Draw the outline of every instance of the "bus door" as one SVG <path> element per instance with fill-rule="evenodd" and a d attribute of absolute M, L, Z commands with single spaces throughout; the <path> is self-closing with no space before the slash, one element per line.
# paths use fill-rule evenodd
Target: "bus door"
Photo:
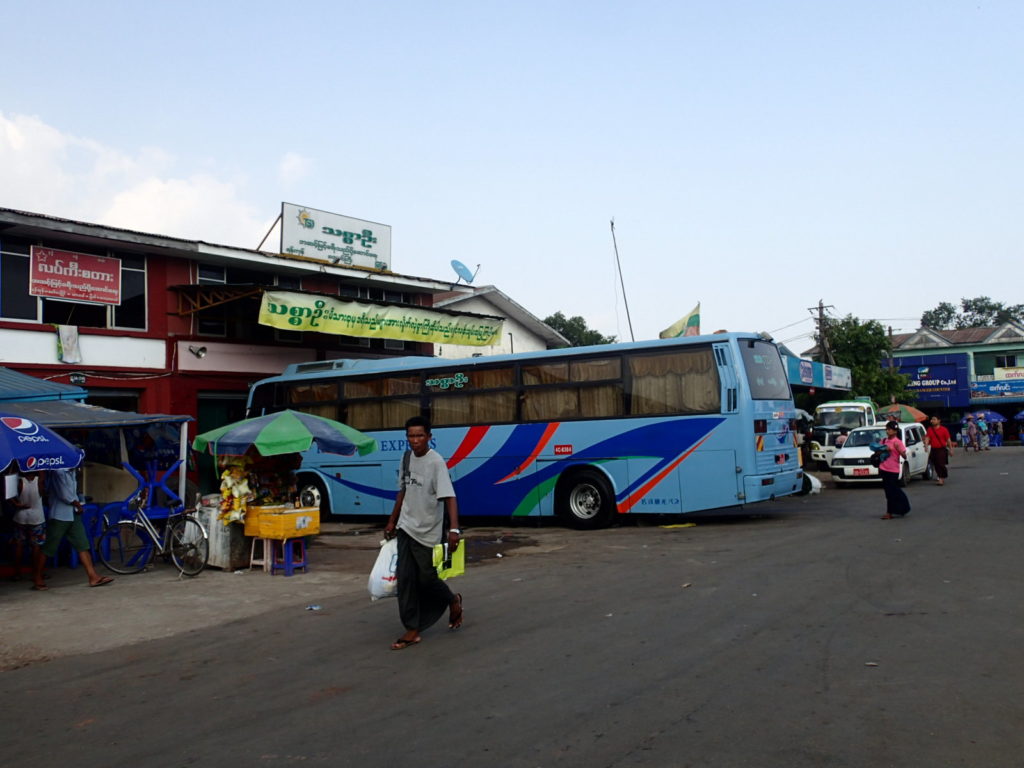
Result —
<path fill-rule="evenodd" d="M 381 490 L 394 492 L 397 488 L 397 478 L 394 472 L 385 472 L 381 462 L 355 462 L 345 457 L 328 454 L 320 454 L 315 465 L 321 472 L 330 496 L 334 513 L 346 515 L 367 515 L 390 514 L 394 503 L 394 494 L 390 499 L 381 497 Z M 388 462 L 389 468 L 394 463 Z"/>
<path fill-rule="evenodd" d="M 681 467 L 683 511 L 689 511 L 736 505 L 739 501 L 742 479 L 737 470 L 737 457 L 733 442 L 738 410 L 738 382 L 732 352 L 727 343 L 712 345 L 720 383 L 720 411 L 726 418 L 697 450 L 686 459 Z"/>

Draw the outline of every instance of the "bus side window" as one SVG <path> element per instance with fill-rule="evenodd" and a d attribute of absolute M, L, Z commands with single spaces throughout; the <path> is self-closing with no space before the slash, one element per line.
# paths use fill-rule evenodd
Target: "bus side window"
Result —
<path fill-rule="evenodd" d="M 719 412 L 721 407 L 721 391 L 717 368 L 711 347 L 701 349 L 679 350 L 663 354 L 647 355 L 637 354 L 629 358 L 629 367 L 632 374 L 630 391 L 632 406 L 631 415 L 651 415 Z"/>

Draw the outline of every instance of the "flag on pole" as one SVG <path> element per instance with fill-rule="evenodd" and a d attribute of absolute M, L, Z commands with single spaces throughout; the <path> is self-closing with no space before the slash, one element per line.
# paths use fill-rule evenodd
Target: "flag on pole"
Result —
<path fill-rule="evenodd" d="M 695 336 L 700 335 L 700 302 L 692 311 L 668 328 L 662 331 L 658 336 L 663 339 L 668 338 L 674 338 L 684 336 Z"/>

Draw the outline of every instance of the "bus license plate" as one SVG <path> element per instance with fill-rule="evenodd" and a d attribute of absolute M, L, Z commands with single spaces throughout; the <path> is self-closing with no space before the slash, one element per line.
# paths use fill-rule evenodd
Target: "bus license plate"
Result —
<path fill-rule="evenodd" d="M 867 468 L 856 468 L 853 472 L 854 476 L 869 476 L 871 471 Z"/>

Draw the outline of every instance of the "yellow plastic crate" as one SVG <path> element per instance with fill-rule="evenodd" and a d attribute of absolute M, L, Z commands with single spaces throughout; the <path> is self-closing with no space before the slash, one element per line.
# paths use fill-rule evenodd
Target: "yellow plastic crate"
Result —
<path fill-rule="evenodd" d="M 248 506 L 244 519 L 245 535 L 280 540 L 318 534 L 320 530 L 320 510 L 316 507 L 305 507 L 297 508 L 284 505 L 278 506 Z"/>

